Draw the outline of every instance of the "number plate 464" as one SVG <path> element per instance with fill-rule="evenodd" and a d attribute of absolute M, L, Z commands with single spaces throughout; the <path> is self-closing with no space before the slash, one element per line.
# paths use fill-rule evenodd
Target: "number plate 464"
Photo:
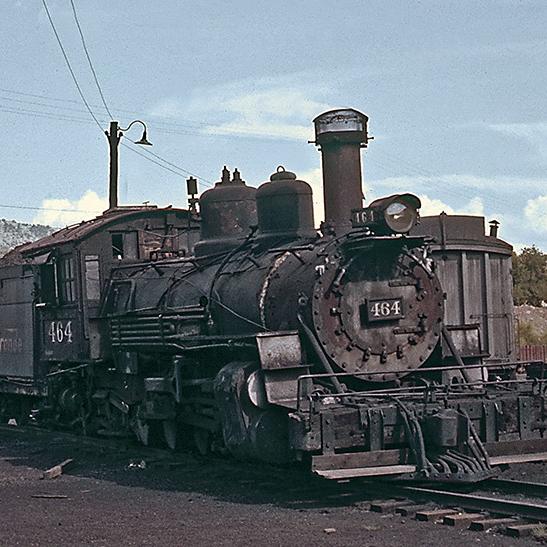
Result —
<path fill-rule="evenodd" d="M 403 317 L 402 299 L 383 299 L 381 300 L 368 300 L 367 305 L 367 317 L 369 322 L 377 321 L 398 319 Z"/>
<path fill-rule="evenodd" d="M 50 321 L 48 326 L 47 335 L 49 339 L 52 343 L 60 343 L 58 344 L 67 343 L 71 344 L 73 340 L 72 325 L 72 321 Z"/>

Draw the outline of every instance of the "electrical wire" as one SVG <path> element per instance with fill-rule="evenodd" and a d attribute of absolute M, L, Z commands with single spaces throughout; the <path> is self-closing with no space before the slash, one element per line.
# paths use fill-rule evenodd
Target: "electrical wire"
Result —
<path fill-rule="evenodd" d="M 80 96 L 88 111 L 92 117 L 99 128 L 103 131 L 102 127 L 86 99 L 80 86 L 73 70 L 66 52 L 56 28 L 47 5 L 46 0 L 42 0 L 43 5 L 45 9 L 47 16 L 60 48 L 72 78 Z"/>
<path fill-rule="evenodd" d="M 0 104 L 0 110 L 4 112 L 18 115 L 22 115 L 34 117 L 39 117 L 61 121 L 69 121 L 88 124 L 93 122 L 88 118 L 84 119 L 73 116 L 62 114 L 58 114 L 38 111 L 29 109 L 25 109 L 6 106 Z"/>
<path fill-rule="evenodd" d="M 121 145 L 136 154 L 140 156 L 170 172 L 180 177 L 186 174 L 198 178 L 202 181 L 205 186 L 212 186 L 212 183 L 206 179 L 190 172 L 172 163 L 158 155 L 147 151 L 155 157 L 166 163 L 175 167 L 178 171 L 175 170 L 170 167 L 159 162 L 148 156 L 142 151 L 140 149 L 134 148 L 127 144 L 121 141 Z"/>
<path fill-rule="evenodd" d="M 68 106 L 47 104 L 48 103 L 40 102 L 35 100 L 21 99 L 11 97 L 1 96 L 0 100 L 9 102 L 10 103 L 18 103 L 18 104 L 35 106 L 49 109 L 60 110 L 68 112 L 72 112 L 80 114 L 87 114 L 87 112 L 81 108 L 76 108 Z"/>
<path fill-rule="evenodd" d="M 110 111 L 101 87 L 99 83 L 97 75 L 90 57 L 86 43 L 77 14 L 74 2 L 73 0 L 70 0 L 71 5 L 74 17 L 80 36 L 83 48 L 91 70 L 95 82 L 102 101 L 105 108 L 107 112 L 111 119 L 115 118 Z"/>
<path fill-rule="evenodd" d="M 87 210 L 75 209 L 49 208 L 43 207 L 25 206 L 21 206 L 5 204 L 0 204 L 0 208 L 16 209 L 31 210 L 45 211 L 60 212 L 68 212 L 73 213 L 77 212 L 86 213 L 99 213 L 102 211 L 96 210 Z"/>
<path fill-rule="evenodd" d="M 69 59 L 56 28 L 47 5 L 46 0 L 42 0 L 47 16 L 65 60 L 67 66 L 81 98 L 91 116 L 99 128 L 103 132 L 102 126 L 85 97 L 70 63 Z M 110 112 L 107 105 L 90 58 L 81 29 L 73 1 L 71 0 L 71 4 L 73 7 L 73 11 L 88 60 L 105 107 L 111 118 L 113 117 Z M 180 176 L 180 174 L 170 168 L 129 146 L 125 145 L 128 148 L 142 157 L 154 163 L 162 168 Z M 174 166 L 180 171 L 190 174 L 190 172 L 156 154 L 151 153 L 157 158 L 169 165 Z M 202 180 L 206 180 L 201 177 L 197 177 Z M 206 181 L 210 184 L 210 181 Z"/>
<path fill-rule="evenodd" d="M 213 182 L 189 171 L 174 164 L 148 149 L 145 149 L 145 153 L 150 154 L 156 158 L 157 158 L 169 165 L 181 171 L 186 174 L 200 179 L 201 182 L 207 183 L 206 186 L 212 186 Z"/>
<path fill-rule="evenodd" d="M 73 99 L 68 99 L 57 97 L 51 97 L 47 95 L 39 95 L 35 93 L 28 93 L 21 91 L 17 91 L 12 89 L 0 88 L 0 92 L 12 95 L 19 95 L 25 97 L 31 97 L 35 99 L 43 99 L 47 101 L 52 101 L 64 103 L 69 103 L 80 104 L 80 102 Z M 166 120 L 161 122 L 162 124 L 169 125 L 173 125 L 181 127 L 192 127 L 196 128 L 201 127 L 207 127 L 211 125 L 210 123 L 196 120 L 187 120 L 183 119 L 176 122 Z M 121 108 L 116 108 L 116 112 L 121 112 L 125 114 L 135 115 L 139 115 L 142 113 L 135 110 L 129 110 Z M 96 106 L 95 104 L 90 106 Z M 181 123 L 182 120 L 185 123 Z"/>

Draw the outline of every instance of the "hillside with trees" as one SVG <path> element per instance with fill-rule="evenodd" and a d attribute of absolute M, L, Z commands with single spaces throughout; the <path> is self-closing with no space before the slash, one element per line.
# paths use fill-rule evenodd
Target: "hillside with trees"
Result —
<path fill-rule="evenodd" d="M 516 307 L 516 314 L 518 322 L 518 331 L 520 344 L 547 344 L 547 255 L 534 246 L 525 248 L 520 254 L 513 253 L 513 268 L 514 300 Z"/>
<path fill-rule="evenodd" d="M 0 256 L 2 256 L 8 251 L 14 247 L 21 244 L 34 241 L 52 233 L 54 229 L 53 227 L 36 224 L 30 224 L 22 223 L 12 220 L 0 219 Z"/>

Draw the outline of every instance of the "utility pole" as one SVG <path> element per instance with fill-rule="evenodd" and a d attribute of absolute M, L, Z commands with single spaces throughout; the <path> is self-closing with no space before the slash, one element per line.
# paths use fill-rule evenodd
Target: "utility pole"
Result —
<path fill-rule="evenodd" d="M 119 126 L 117 121 L 110 121 L 110 131 L 105 131 L 109 144 L 110 154 L 109 177 L 109 209 L 115 209 L 118 205 L 118 148 L 121 137 L 119 133 Z"/>
<path fill-rule="evenodd" d="M 124 132 L 128 131 L 136 122 L 143 126 L 143 133 L 140 140 L 133 143 L 148 146 L 152 146 L 147 137 L 147 131 L 145 123 L 140 120 L 133 120 L 126 129 L 120 128 L 117 121 L 110 121 L 110 130 L 105 132 L 109 145 L 110 156 L 109 177 L 109 210 L 118 207 L 118 171 L 119 143 Z"/>

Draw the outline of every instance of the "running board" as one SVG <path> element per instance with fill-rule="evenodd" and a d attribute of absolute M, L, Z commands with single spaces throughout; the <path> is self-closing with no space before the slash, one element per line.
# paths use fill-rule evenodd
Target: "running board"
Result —
<path fill-rule="evenodd" d="M 417 466 L 413 464 L 409 449 L 389 449 L 383 450 L 349 453 L 316 455 L 312 457 L 312 472 L 327 479 L 338 480 L 359 477 L 406 474 L 417 472 Z M 542 461 L 547 461 L 547 439 L 535 439 L 531 440 L 510 441 L 488 443 L 484 446 L 490 455 L 489 460 L 490 466 Z"/>
<path fill-rule="evenodd" d="M 312 471 L 316 474 L 323 477 L 336 480 L 357 477 L 388 475 L 411 473 L 416 472 L 416 465 L 409 460 L 409 449 L 388 449 L 386 450 L 369 451 L 350 453 L 317 455 L 312 457 Z"/>
<path fill-rule="evenodd" d="M 517 454 L 500 456 L 490 458 L 491 465 L 513 464 L 520 463 L 543 461 L 547 461 L 547 452 L 540 452 L 536 453 Z"/>
<path fill-rule="evenodd" d="M 325 478 L 333 480 L 337 480 L 361 477 L 374 476 L 381 476 L 416 472 L 416 465 L 394 465 L 392 466 L 382 466 L 344 469 L 324 470 L 318 470 L 314 469 L 314 473 Z"/>

